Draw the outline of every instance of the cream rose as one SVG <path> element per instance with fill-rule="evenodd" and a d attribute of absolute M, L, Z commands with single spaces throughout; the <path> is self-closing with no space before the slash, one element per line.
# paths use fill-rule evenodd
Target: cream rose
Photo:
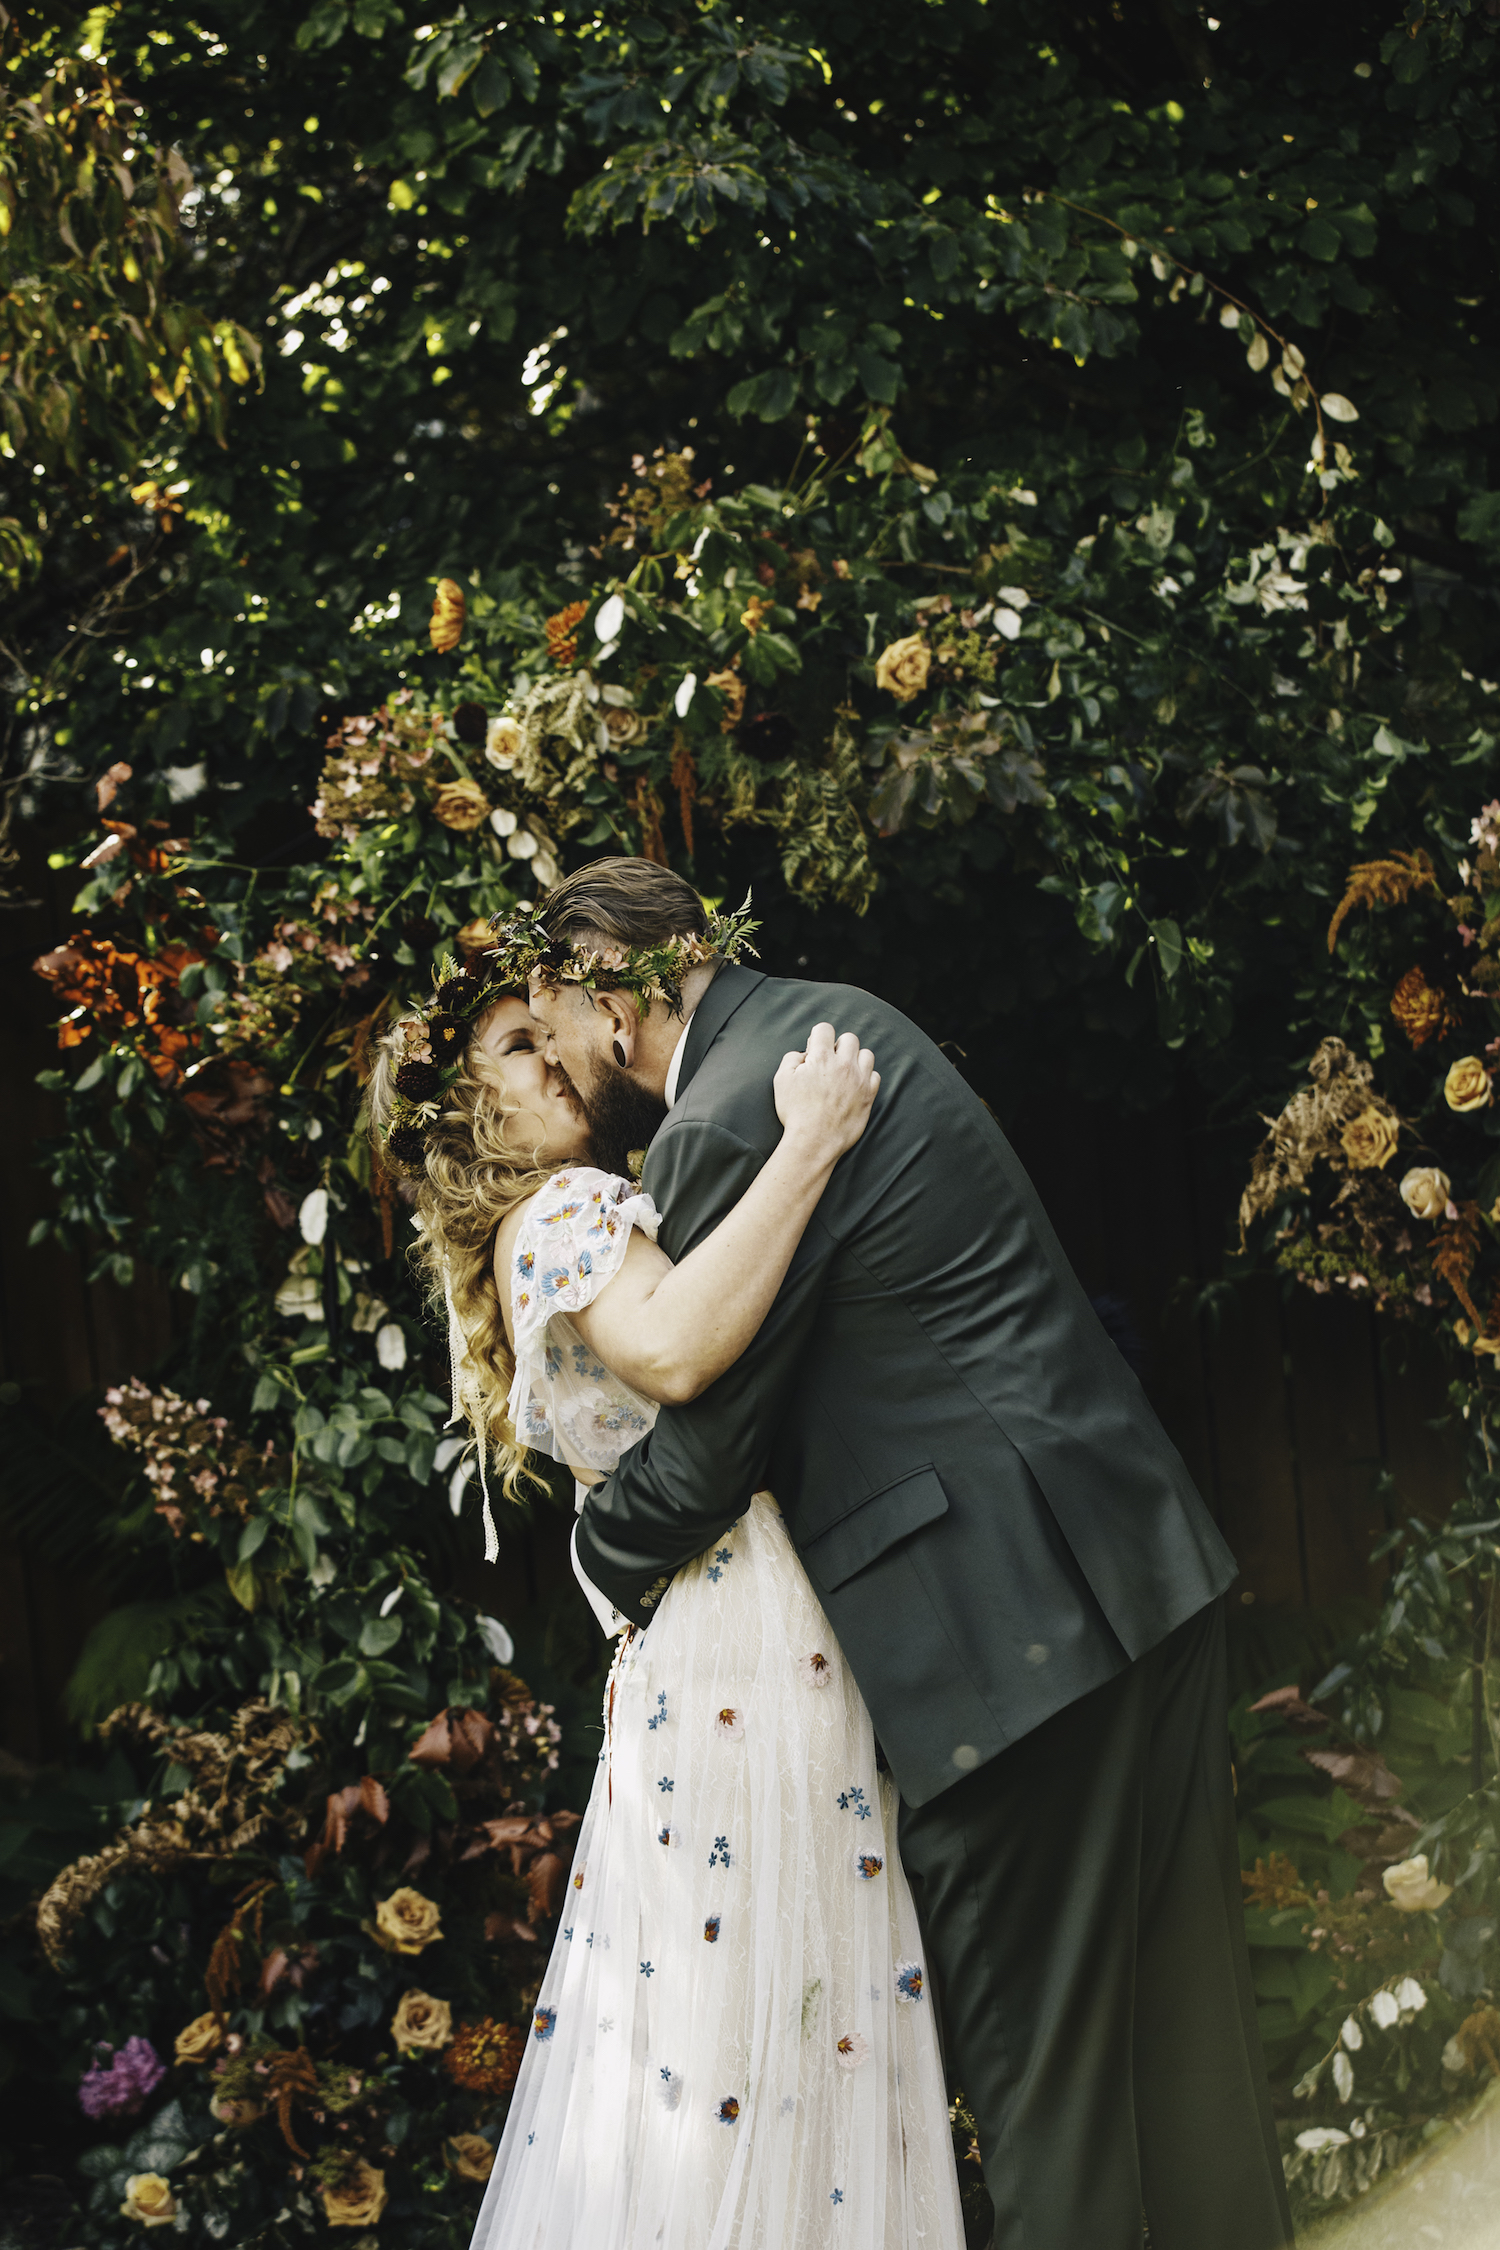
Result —
<path fill-rule="evenodd" d="M 390 2025 L 392 2039 L 399 2050 L 407 2054 L 440 2049 L 452 2042 L 453 2032 L 450 2004 L 413 1988 L 403 1995 Z"/>
<path fill-rule="evenodd" d="M 445 2163 L 457 2178 L 478 2184 L 487 2182 L 493 2169 L 495 2150 L 481 2134 L 461 2133 L 450 2137 L 445 2145 Z"/>
<path fill-rule="evenodd" d="M 330 2225 L 365 2227 L 372 2226 L 379 2220 L 388 2200 L 384 2173 L 361 2158 L 356 2160 L 342 2181 L 323 2190 L 324 2211 Z"/>
<path fill-rule="evenodd" d="M 1463 1057 L 1450 1067 L 1444 1083 L 1444 1097 L 1449 1107 L 1457 1112 L 1472 1112 L 1488 1106 L 1492 1098 L 1492 1087 L 1488 1069 L 1478 1057 Z"/>
<path fill-rule="evenodd" d="M 1424 1166 L 1408 1170 L 1400 1184 L 1400 1193 L 1409 1210 L 1420 1219 L 1434 1221 L 1445 1215 L 1450 1195 L 1449 1176 L 1436 1167 Z"/>
<path fill-rule="evenodd" d="M 485 746 L 485 759 L 499 771 L 509 771 L 522 747 L 523 735 L 519 722 L 511 716 L 500 716 L 490 721 L 487 730 Z"/>
<path fill-rule="evenodd" d="M 929 646 L 922 634 L 913 634 L 889 644 L 876 661 L 876 686 L 889 692 L 900 702 L 908 702 L 927 686 L 931 657 Z"/>
<path fill-rule="evenodd" d="M 601 714 L 601 720 L 612 751 L 625 748 L 643 737 L 646 731 L 646 721 L 638 711 L 617 705 L 606 705 Z"/>
<path fill-rule="evenodd" d="M 478 785 L 466 779 L 461 778 L 446 783 L 437 791 L 432 808 L 434 816 L 439 822 L 457 832 L 468 832 L 478 827 L 491 811 L 490 802 Z"/>
<path fill-rule="evenodd" d="M 148 2228 L 172 2223 L 176 2216 L 177 2207 L 168 2181 L 156 2172 L 147 2172 L 129 2176 L 126 2183 L 126 2199 L 120 2207 L 121 2214 L 137 2221 Z"/>
<path fill-rule="evenodd" d="M 177 2034 L 174 2050 L 175 2059 L 178 2064 L 203 2062 L 222 2045 L 223 2035 L 219 2020 L 210 2012 L 198 2016 Z"/>
<path fill-rule="evenodd" d="M 1399 1121 L 1386 1112 L 1373 1106 L 1364 1110 L 1344 1127 L 1340 1140 L 1350 1165 L 1358 1169 L 1384 1168 L 1395 1151 L 1399 1135 Z"/>
<path fill-rule="evenodd" d="M 255 2123 L 263 2113 L 263 2105 L 255 2100 L 220 2094 L 212 2098 L 209 2105 L 211 2113 L 217 2121 L 227 2127 L 241 2129 Z"/>
<path fill-rule="evenodd" d="M 375 1923 L 377 1939 L 389 1950 L 406 1955 L 417 1955 L 429 1945 L 442 1939 L 439 1907 L 413 1888 L 401 1887 L 376 1906 Z"/>
<path fill-rule="evenodd" d="M 1427 1855 L 1421 1854 L 1389 1867 L 1384 1871 L 1383 1882 L 1387 1895 L 1401 1912 L 1437 1911 L 1452 1894 L 1452 1886 L 1441 1883 L 1430 1876 Z"/>

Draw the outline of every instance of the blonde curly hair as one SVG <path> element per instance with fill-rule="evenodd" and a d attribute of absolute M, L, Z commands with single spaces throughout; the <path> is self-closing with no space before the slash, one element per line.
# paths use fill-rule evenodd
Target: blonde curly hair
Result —
<path fill-rule="evenodd" d="M 494 1065 L 478 1039 L 482 1018 L 476 1022 L 457 1077 L 426 1133 L 424 1171 L 414 1185 L 418 1236 L 411 1253 L 431 1306 L 449 1328 L 456 1411 L 462 1411 L 475 1436 L 482 1473 L 487 1463 L 497 1468 L 506 1497 L 518 1499 L 523 1481 L 536 1481 L 527 1449 L 519 1443 L 506 1411 L 515 1368 L 494 1271 L 495 1234 L 511 1211 L 543 1185 L 554 1167 L 520 1154 L 503 1140 L 505 1122 L 518 1108 L 506 1100 Z M 404 1052 L 394 1025 L 375 1043 L 366 1093 L 366 1124 L 379 1157 L 396 1093 L 394 1080 Z"/>

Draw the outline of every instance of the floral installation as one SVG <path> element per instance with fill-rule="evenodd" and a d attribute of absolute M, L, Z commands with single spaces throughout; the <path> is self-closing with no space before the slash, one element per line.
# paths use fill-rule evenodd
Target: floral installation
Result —
<path fill-rule="evenodd" d="M 212 1414 L 209 1400 L 186 1401 L 165 1385 L 157 1391 L 134 1378 L 107 1390 L 99 1416 L 114 1443 L 141 1456 L 142 1472 L 152 1491 L 154 1508 L 180 1537 L 194 1514 L 217 1517 L 224 1511 L 244 1517 L 262 1494 L 284 1484 L 286 1467 L 268 1446 L 261 1452 L 231 1435 L 226 1418 Z"/>
<path fill-rule="evenodd" d="M 213 2012 L 207 2012 L 198 2016 L 178 2033 L 174 2045 L 174 2059 L 177 2064 L 206 2062 L 224 2046 L 226 2035 L 222 2022 Z"/>
<path fill-rule="evenodd" d="M 388 2196 L 384 2172 L 361 2157 L 355 2157 L 339 2166 L 333 2179 L 322 2184 L 324 2214 L 330 2226 L 371 2227 L 378 2222 L 386 2207 Z"/>

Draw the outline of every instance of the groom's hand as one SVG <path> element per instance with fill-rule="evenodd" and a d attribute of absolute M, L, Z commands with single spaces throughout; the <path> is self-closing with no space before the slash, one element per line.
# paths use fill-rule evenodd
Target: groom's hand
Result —
<path fill-rule="evenodd" d="M 773 1083 L 776 1108 L 790 1142 L 795 1142 L 813 1162 L 830 1165 L 856 1144 L 863 1132 L 881 1080 L 871 1050 L 862 1048 L 852 1032 L 837 1036 L 831 1023 L 814 1025 L 804 1051 L 785 1054 Z"/>

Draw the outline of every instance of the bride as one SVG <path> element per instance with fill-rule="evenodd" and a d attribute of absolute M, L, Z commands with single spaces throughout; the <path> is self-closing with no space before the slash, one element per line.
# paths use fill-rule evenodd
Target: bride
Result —
<path fill-rule="evenodd" d="M 557 1936 L 473 2244 L 483 2250 L 961 2250 L 963 2236 L 942 2071 L 912 1899 L 897 1856 L 897 1800 L 862 1702 L 769 1493 L 760 1493 L 719 1544 L 676 1575 L 647 1632 L 623 1631 L 604 1694 L 604 1743 Z M 739 1204 L 678 1267 L 655 1247 L 657 1211 L 633 1181 L 592 1167 L 587 1126 L 564 1080 L 545 1063 L 526 1001 L 464 972 L 386 1037 L 371 1084 L 371 1118 L 389 1156 L 415 1177 L 421 1261 L 450 1321 L 455 1400 L 512 1492 L 533 1449 L 596 1482 L 653 1422 L 657 1404 L 696 1397 L 740 1355 L 765 1317 L 835 1163 L 860 1137 L 879 1083 L 868 1052 L 820 1025 L 774 1079 L 783 1139 Z"/>

